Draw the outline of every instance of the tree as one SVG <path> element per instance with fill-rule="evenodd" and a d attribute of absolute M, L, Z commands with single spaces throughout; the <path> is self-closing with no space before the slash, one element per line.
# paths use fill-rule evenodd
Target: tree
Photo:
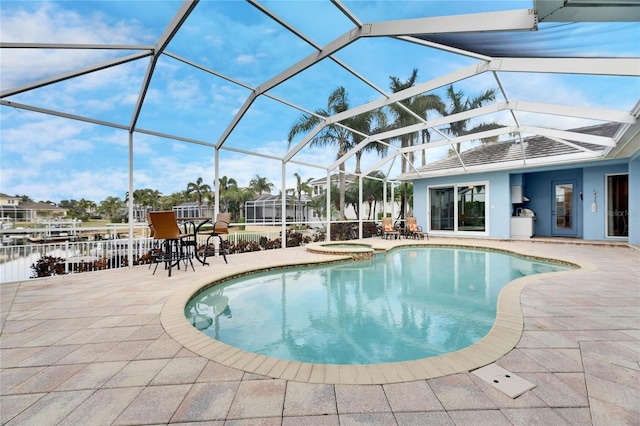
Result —
<path fill-rule="evenodd" d="M 428 112 L 432 110 L 443 114 L 445 111 L 445 107 L 439 96 L 431 94 L 415 96 L 401 101 L 390 106 L 391 113 L 394 119 L 390 127 L 392 129 L 396 129 L 419 123 L 420 119 L 418 117 L 426 119 Z M 394 93 L 402 91 L 414 86 L 417 79 L 417 69 L 413 69 L 411 76 L 405 81 L 399 79 L 398 77 L 390 76 L 390 88 Z M 401 148 L 405 148 L 413 145 L 417 139 L 417 133 L 411 134 L 404 134 L 395 139 L 400 139 Z M 405 217 L 406 199 L 406 185 L 401 195 L 401 204 L 398 218 Z M 401 160 L 401 168 L 403 173 L 408 171 L 407 159 L 403 156 Z M 422 134 L 424 144 L 430 137 L 426 130 Z M 413 153 L 408 154 L 409 161 L 413 162 Z M 425 157 L 422 162 L 427 162 Z"/>
<path fill-rule="evenodd" d="M 326 208 L 327 194 L 330 192 L 325 190 L 322 194 L 318 196 L 313 199 L 313 204 L 315 207 L 316 203 L 322 207 L 322 215 L 324 216 L 328 216 L 330 220 L 333 219 L 335 213 L 341 214 L 339 210 L 340 205 L 339 194 L 339 187 L 332 183 L 330 188 L 331 206 L 330 204 L 331 212 L 327 215 Z"/>
<path fill-rule="evenodd" d="M 286 192 L 292 194 L 292 198 L 291 202 L 294 207 L 295 212 L 295 202 L 296 200 L 301 204 L 302 197 L 304 193 L 311 196 L 313 190 L 309 183 L 314 179 L 309 178 L 304 182 L 298 173 L 293 173 L 296 178 L 296 184 L 295 188 L 288 189 Z"/>
<path fill-rule="evenodd" d="M 213 206 L 215 202 L 215 194 L 213 191 L 209 191 L 204 194 L 204 200 L 206 204 L 206 206 L 209 212 L 213 211 Z"/>
<path fill-rule="evenodd" d="M 232 214 L 232 216 L 236 218 L 243 217 L 245 202 L 255 198 L 255 191 L 251 188 L 242 188 L 234 185 L 229 187 L 225 193 L 225 196 L 228 201 L 228 205 L 229 209 L 228 212 Z"/>
<path fill-rule="evenodd" d="M 187 201 L 184 192 L 177 192 L 161 198 L 160 202 L 162 210 L 169 210 L 173 207 L 181 204 Z"/>
<path fill-rule="evenodd" d="M 157 190 L 149 190 L 149 204 L 148 204 L 151 208 L 153 210 L 158 210 L 160 202 L 160 200 L 162 196 L 161 192 Z"/>
<path fill-rule="evenodd" d="M 249 188 L 241 188 L 237 195 L 237 201 L 239 205 L 239 217 L 244 217 L 245 206 L 246 202 L 251 200 L 255 198 L 255 193 L 253 189 Z"/>
<path fill-rule="evenodd" d="M 490 101 L 495 101 L 495 89 L 489 89 L 477 96 L 469 98 L 461 90 L 456 92 L 451 84 L 447 89 L 446 95 L 449 103 L 445 112 L 447 116 L 472 110 L 480 107 Z M 450 123 L 448 128 L 445 129 L 447 133 L 457 137 L 462 136 L 466 134 L 489 129 L 499 127 L 498 123 L 482 123 L 477 125 L 470 129 L 466 129 L 470 120 L 466 119 Z M 456 149 L 452 154 L 459 153 L 461 144 L 457 142 Z"/>
<path fill-rule="evenodd" d="M 256 194 L 263 195 L 263 193 L 269 194 L 275 189 L 275 185 L 273 183 L 269 182 L 267 178 L 258 176 L 256 173 L 256 176 L 250 181 L 249 186 Z"/>
<path fill-rule="evenodd" d="M 68 210 L 68 217 L 75 218 L 79 216 L 79 214 L 78 201 L 74 199 L 70 199 L 72 200 L 61 200 L 59 206 L 60 207 Z"/>
<path fill-rule="evenodd" d="M 88 214 L 96 207 L 96 204 L 92 201 L 83 198 L 77 202 L 76 209 L 76 217 L 86 216 Z"/>
<path fill-rule="evenodd" d="M 224 176 L 219 179 L 218 191 L 220 192 L 219 196 L 220 206 L 220 212 L 231 212 L 229 211 L 231 199 L 226 192 L 232 188 L 237 188 L 237 184 L 236 180 L 232 178 L 228 178 L 227 176 Z"/>
<path fill-rule="evenodd" d="M 203 198 L 205 193 L 211 193 L 211 188 L 208 184 L 204 183 L 202 178 L 198 176 L 196 182 L 192 182 L 188 183 L 187 188 L 187 194 L 195 194 L 196 200 L 198 204 L 198 215 L 202 217 L 202 206 Z"/>
<path fill-rule="evenodd" d="M 348 151 L 354 148 L 366 138 L 362 134 L 368 135 L 380 132 L 387 128 L 387 119 L 386 115 L 382 109 L 377 109 L 372 111 L 368 111 L 345 120 L 343 124 L 358 132 L 351 132 L 351 138 L 346 142 L 345 151 Z M 377 141 L 370 142 L 355 154 L 356 161 L 355 172 L 356 176 L 359 176 L 361 172 L 360 164 L 362 155 L 366 152 L 375 150 L 381 157 L 385 155 L 387 151 L 387 146 Z"/>
<path fill-rule="evenodd" d="M 391 113 L 393 120 L 389 129 L 397 129 L 419 123 L 420 119 L 418 117 L 426 119 L 429 111 L 435 111 L 443 115 L 446 107 L 438 95 L 429 94 L 425 95 L 419 95 L 409 98 L 403 100 L 390 106 Z M 407 80 L 402 80 L 397 77 L 390 76 L 390 89 L 395 93 L 402 91 L 414 86 L 416 82 L 418 70 L 414 68 L 411 75 Z M 413 145 L 417 139 L 417 133 L 411 134 L 404 134 L 398 137 L 402 148 L 408 147 Z M 402 158 L 402 173 L 407 172 L 407 162 L 405 158 Z M 427 130 L 421 134 L 424 142 L 431 138 Z M 413 160 L 412 152 L 408 157 Z"/>
<path fill-rule="evenodd" d="M 304 114 L 294 123 L 289 132 L 288 138 L 289 148 L 295 136 L 299 134 L 307 133 L 320 123 L 322 117 L 328 117 L 349 110 L 349 105 L 348 96 L 345 88 L 340 86 L 331 93 L 327 101 L 326 109 L 320 109 L 316 110 L 314 115 Z M 310 145 L 318 147 L 333 146 L 338 146 L 337 158 L 341 158 L 345 154 L 350 134 L 349 130 L 335 124 L 331 124 L 323 127 L 317 135 L 312 138 Z M 339 210 L 342 218 L 346 220 L 345 211 L 345 194 L 346 190 L 345 177 L 345 167 L 343 162 L 339 166 Z"/>
<path fill-rule="evenodd" d="M 325 216 L 326 208 L 326 199 L 323 199 L 321 195 L 311 199 L 307 204 L 308 207 L 312 209 L 313 214 L 320 219 Z"/>
<path fill-rule="evenodd" d="M 347 206 L 352 206 L 354 210 L 356 217 L 359 217 L 360 200 L 359 199 L 359 184 L 358 180 L 350 183 L 347 188 L 345 195 L 345 202 Z"/>
<path fill-rule="evenodd" d="M 101 213 L 106 214 L 109 219 L 113 219 L 116 217 L 118 210 L 124 207 L 123 201 L 119 198 L 110 196 L 101 202 L 98 209 Z"/>
<path fill-rule="evenodd" d="M 368 174 L 369 178 L 362 179 L 362 190 L 363 200 L 366 201 L 369 207 L 368 215 L 367 219 L 370 220 L 376 218 L 375 214 L 377 202 L 383 202 L 383 191 L 385 175 L 380 171 L 374 171 Z"/>

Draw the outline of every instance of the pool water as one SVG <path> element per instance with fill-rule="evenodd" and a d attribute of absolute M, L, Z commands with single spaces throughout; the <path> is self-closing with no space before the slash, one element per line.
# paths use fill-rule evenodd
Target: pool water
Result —
<path fill-rule="evenodd" d="M 185 308 L 186 317 L 197 329 L 222 342 L 247 351 L 294 361 L 329 364 L 376 364 L 420 359 L 456 351 L 477 342 L 488 333 L 495 319 L 498 294 L 508 282 L 526 275 L 570 269 L 566 266 L 532 260 L 497 252 L 455 248 L 425 248 L 403 248 L 376 255 L 369 261 L 352 261 L 330 265 L 299 267 L 254 274 L 225 282 L 205 290 L 194 297 Z"/>

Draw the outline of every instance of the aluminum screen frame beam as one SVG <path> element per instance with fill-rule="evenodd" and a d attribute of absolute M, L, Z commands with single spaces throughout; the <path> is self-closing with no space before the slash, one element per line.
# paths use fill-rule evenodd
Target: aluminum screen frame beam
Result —
<path fill-rule="evenodd" d="M 131 119 L 129 127 L 131 132 L 135 129 L 153 74 L 158 60 L 160 56 L 166 48 L 169 43 L 177 33 L 197 4 L 200 0 L 184 0 L 181 6 L 176 14 L 163 33 L 159 38 L 152 53 L 152 57 L 148 65 L 146 72 Z"/>
<path fill-rule="evenodd" d="M 534 6 L 540 17 L 541 22 L 633 22 L 640 20 L 640 4 L 634 0 L 615 0 L 611 1 L 601 0 L 534 0 Z"/>
<path fill-rule="evenodd" d="M 144 58 L 153 55 L 149 50 L 145 52 L 140 52 L 123 57 L 104 61 L 82 69 L 65 73 L 19 87 L 3 91 L 0 95 L 0 99 L 57 83 L 88 74 Z"/>
<path fill-rule="evenodd" d="M 284 71 L 255 88 L 221 136 L 217 144 L 218 147 L 222 146 L 257 97 L 326 58 L 330 58 L 335 53 L 362 37 L 374 37 L 412 35 L 425 33 L 425 28 L 429 29 L 427 33 L 503 31 L 507 29 L 513 31 L 529 31 L 537 28 L 537 20 L 535 14 L 527 9 L 504 12 L 497 12 L 404 20 L 400 21 L 378 22 L 359 26 L 335 39 L 316 52 L 304 58 Z M 296 30 L 289 26 L 284 27 L 297 34 Z M 369 84 L 366 80 L 362 82 Z"/>

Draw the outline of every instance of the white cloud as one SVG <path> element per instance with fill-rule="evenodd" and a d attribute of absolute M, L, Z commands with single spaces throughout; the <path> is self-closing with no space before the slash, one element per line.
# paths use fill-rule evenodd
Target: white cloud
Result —
<path fill-rule="evenodd" d="M 27 194 L 36 199 L 89 198 L 98 202 L 108 196 L 123 197 L 128 188 L 128 158 L 129 140 L 127 132 L 2 107 L 2 192 Z M 239 13 L 252 5 L 229 2 L 201 2 L 197 9 L 208 11 L 210 15 L 193 14 L 169 48 L 172 52 L 211 67 L 214 71 L 257 85 L 264 83 L 314 50 L 283 29 L 252 14 L 249 20 Z M 158 62 L 138 125 L 148 129 L 216 142 L 251 91 L 164 56 Z M 150 34 L 168 23 L 151 11 L 139 21 L 131 20 L 131 10 L 112 6 L 113 17 L 79 10 L 92 8 L 92 2 L 35 3 L 15 1 L 0 14 L 0 36 L 3 42 L 56 42 L 133 44 L 155 43 Z M 149 58 L 14 96 L 16 101 L 129 125 Z M 154 188 L 166 195 L 186 189 L 186 184 L 199 178 L 212 185 L 214 176 L 214 149 L 136 133 L 134 137 L 134 186 Z M 337 56 L 384 90 L 388 89 L 389 75 L 407 78 L 414 67 L 419 68 L 419 82 L 466 67 L 471 60 L 448 53 L 436 55 L 420 47 L 395 40 L 361 40 L 340 51 Z M 615 105 L 620 98 L 638 97 L 636 79 L 624 95 L 611 84 L 604 95 L 588 84 L 572 84 L 563 76 L 545 74 L 499 73 L 510 99 L 590 106 Z M 87 66 L 117 54 L 106 50 L 50 50 L 2 49 L 2 84 L 11 87 Z M 282 157 L 287 153 L 286 133 L 299 113 L 259 96 L 224 145 Z M 311 109 L 325 105 L 328 93 L 339 83 L 349 87 L 351 98 L 363 103 L 383 96 L 357 81 L 338 66 L 325 63 L 277 87 L 272 93 Z M 246 186 L 255 175 L 265 176 L 280 189 L 282 165 L 280 161 L 222 150 L 220 172 Z M 293 159 L 304 163 L 328 166 L 336 160 L 336 150 L 305 147 Z M 542 124 L 558 128 L 578 127 L 577 120 L 539 114 L 518 114 L 524 124 Z M 454 83 L 469 96 L 497 85 L 491 73 Z M 286 165 L 287 185 L 292 187 L 294 171 L 305 179 L 325 177 L 326 170 L 290 163 Z M 425 9 L 424 2 L 408 2 L 400 10 L 389 2 L 381 5 L 398 15 Z M 364 155 L 362 167 L 364 171 L 380 160 L 373 155 Z M 300 19 L 321 28 L 310 15 Z M 216 14 L 228 7 L 237 15 Z M 354 171 L 353 158 L 347 163 L 347 171 Z M 352 5 L 358 9 L 369 7 L 368 3 Z M 399 167 L 399 158 L 393 166 L 391 176 Z M 362 45 L 373 48 L 354 53 Z M 387 174 L 390 163 L 380 168 Z M 327 71 L 339 69 L 339 76 Z M 429 151 L 430 161 L 437 150 Z"/>
<path fill-rule="evenodd" d="M 197 103 L 202 101 L 201 91 L 198 80 L 193 79 L 186 79 L 182 80 L 174 80 L 170 81 L 167 87 L 167 94 L 174 102 L 174 104 L 180 108 L 188 108 Z"/>
<path fill-rule="evenodd" d="M 0 18 L 0 38 L 5 42 L 94 44 L 98 43 L 113 44 L 140 44 L 150 41 L 150 34 L 134 20 L 109 21 L 107 17 L 98 13 L 84 16 L 74 11 L 63 9 L 52 3 L 42 3 L 37 9 L 27 10 L 33 3 L 21 3 L 19 7 L 3 6 Z M 114 56 L 114 53 L 107 50 L 69 50 L 65 49 L 53 50 L 40 50 L 12 49 L 3 52 L 2 61 L 3 72 L 2 83 L 3 89 L 14 87 L 68 71 L 82 68 L 88 65 Z"/>
<path fill-rule="evenodd" d="M 21 126 L 2 130 L 3 150 L 10 152 L 20 153 L 28 157 L 34 157 L 42 149 L 46 147 L 75 137 L 88 127 L 87 125 L 56 117 L 39 116 L 37 120 L 28 122 Z"/>
<path fill-rule="evenodd" d="M 243 54 L 244 55 L 239 55 L 236 60 L 238 64 L 243 65 L 245 65 L 255 62 L 255 56 L 251 55 Z"/>

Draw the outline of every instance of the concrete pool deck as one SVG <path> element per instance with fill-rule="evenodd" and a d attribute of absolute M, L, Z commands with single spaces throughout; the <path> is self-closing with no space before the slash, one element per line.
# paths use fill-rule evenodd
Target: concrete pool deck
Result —
<path fill-rule="evenodd" d="M 447 361 L 432 371 L 422 363 L 410 363 L 393 370 L 375 367 L 372 373 L 350 368 L 326 368 L 279 361 L 217 346 L 194 329 L 184 328 L 186 320 L 175 310 L 193 289 L 221 277 L 257 268 L 330 259 L 334 256 L 308 252 L 304 247 L 229 256 L 227 265 L 219 258 L 210 258 L 211 266 L 196 266 L 196 271 L 175 271 L 170 279 L 160 270 L 154 275 L 146 266 L 0 284 L 2 332 L 0 339 L 0 423 L 13 425 L 80 424 L 163 424 L 174 423 L 287 425 L 414 424 L 462 425 L 587 424 L 637 424 L 640 412 L 640 252 L 625 245 L 537 241 L 505 241 L 433 238 L 425 244 L 458 244 L 509 250 L 524 254 L 560 259 L 587 266 L 576 273 L 547 274 L 516 281 L 515 295 L 507 295 L 506 338 L 499 334 L 484 351 L 460 356 L 460 365 Z M 514 400 L 467 371 L 493 362 L 537 386 Z M 372 239 L 358 241 L 385 248 L 416 241 Z"/>

